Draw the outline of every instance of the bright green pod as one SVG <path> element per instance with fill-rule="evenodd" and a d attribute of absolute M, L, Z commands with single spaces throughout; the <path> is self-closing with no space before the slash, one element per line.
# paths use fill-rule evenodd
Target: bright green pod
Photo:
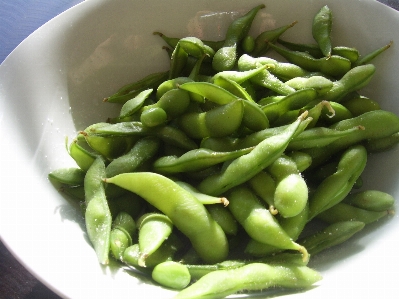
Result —
<path fill-rule="evenodd" d="M 141 138 L 137 141 L 129 152 L 115 159 L 108 164 L 106 168 L 106 173 L 107 177 L 111 177 L 121 173 L 133 172 L 141 165 L 146 161 L 152 158 L 157 152 L 160 146 L 160 142 L 158 138 L 151 136 Z"/>
<path fill-rule="evenodd" d="M 229 203 L 226 197 L 217 197 L 202 193 L 200 191 L 190 184 L 182 181 L 175 181 L 175 183 L 189 192 L 194 196 L 204 205 L 209 205 L 222 204 L 225 208 Z"/>
<path fill-rule="evenodd" d="M 367 210 L 353 206 L 343 202 L 340 202 L 321 213 L 317 215 L 317 219 L 319 219 L 331 224 L 338 222 L 345 221 L 359 221 L 368 224 L 372 223 L 390 214 L 390 210 L 378 211 L 373 211 Z"/>
<path fill-rule="evenodd" d="M 281 95 L 288 95 L 296 91 L 295 89 L 285 84 L 267 69 L 263 69 L 260 73 L 250 78 L 250 82 L 251 82 L 255 85 L 269 89 Z M 244 54 L 238 60 L 238 69 L 241 71 L 246 71 L 256 69 L 260 67 L 261 65 L 256 58 L 251 57 L 250 55 Z"/>
<path fill-rule="evenodd" d="M 120 119 L 131 116 L 132 115 L 140 109 L 143 105 L 145 101 L 150 95 L 153 91 L 153 89 L 146 89 L 133 98 L 127 101 L 122 107 L 120 111 L 119 117 Z"/>
<path fill-rule="evenodd" d="M 254 50 L 255 46 L 255 38 L 250 35 L 248 35 L 242 40 L 241 45 L 242 48 L 245 53 L 250 53 Z"/>
<path fill-rule="evenodd" d="M 116 228 L 111 230 L 110 237 L 110 250 L 114 258 L 118 260 L 122 260 L 124 251 L 130 246 L 132 245 L 132 240 L 130 236 L 124 231 L 118 228 Z"/>
<path fill-rule="evenodd" d="M 350 221 L 337 222 L 316 233 L 306 237 L 299 240 L 300 244 L 306 247 L 311 255 L 315 255 L 320 252 L 337 245 L 341 244 L 346 241 L 350 238 L 355 234 L 363 229 L 366 223 L 359 221 L 354 221 L 350 220 Z"/>
<path fill-rule="evenodd" d="M 320 49 L 324 56 L 329 57 L 331 56 L 332 47 L 331 42 L 331 38 L 330 36 L 332 28 L 332 13 L 329 7 L 325 5 L 318 11 L 314 17 L 312 25 L 312 36 L 319 46 Z"/>
<path fill-rule="evenodd" d="M 269 210 L 272 215 L 274 215 L 278 213 L 274 206 L 274 195 L 276 187 L 276 183 L 274 179 L 267 171 L 261 171 L 255 175 L 255 176 L 248 180 L 248 184 L 258 197 L 259 196 L 268 206 Z"/>
<path fill-rule="evenodd" d="M 291 110 L 296 110 L 302 108 L 312 101 L 318 96 L 316 90 L 312 88 L 308 88 L 306 89 L 302 89 L 294 92 L 286 96 L 282 99 L 278 101 L 262 106 L 262 110 L 266 115 L 270 122 L 274 122 L 282 115 L 287 112 Z"/>
<path fill-rule="evenodd" d="M 208 57 L 213 57 L 215 53 L 215 51 L 210 47 L 204 44 L 199 38 L 195 37 L 185 37 L 181 39 L 178 42 L 180 46 L 187 54 L 192 56 L 198 59 L 202 58 L 205 54 Z"/>
<path fill-rule="evenodd" d="M 174 49 L 171 55 L 170 63 L 169 76 L 169 80 L 171 80 L 179 77 L 182 76 L 182 72 L 187 63 L 188 59 L 188 54 L 181 46 L 179 42 Z"/>
<path fill-rule="evenodd" d="M 221 227 L 227 236 L 228 235 L 236 235 L 238 230 L 238 225 L 236 220 L 228 209 L 224 206 L 220 205 L 214 205 L 208 205 L 207 208 L 210 214 L 213 218 Z"/>
<path fill-rule="evenodd" d="M 139 95 L 141 92 L 145 92 L 149 89 L 156 89 L 163 82 L 168 78 L 168 72 L 157 72 L 146 76 L 138 81 L 128 84 L 124 86 L 113 95 L 103 100 L 106 102 L 115 103 L 121 103 L 123 104 Z"/>
<path fill-rule="evenodd" d="M 120 212 L 115 218 L 112 224 L 112 228 L 110 236 L 110 248 L 113 256 L 119 260 L 123 260 L 123 253 L 125 249 L 132 245 L 132 238 L 136 231 L 136 224 L 133 218 L 128 213 L 124 212 Z"/>
<path fill-rule="evenodd" d="M 335 141 L 348 136 L 355 134 L 357 134 L 359 130 L 364 130 L 364 128 L 360 126 L 356 126 L 356 127 L 341 131 L 332 129 L 325 127 L 316 127 L 308 129 L 301 133 L 292 140 L 288 145 L 287 149 L 292 150 L 301 150 L 309 148 L 322 147 L 327 146 Z M 307 153 L 311 160 L 312 157 Z"/>
<path fill-rule="evenodd" d="M 358 116 L 367 112 L 368 112 L 381 109 L 379 103 L 371 99 L 364 96 L 360 96 L 352 98 L 346 101 L 341 102 L 351 113 L 354 116 Z"/>
<path fill-rule="evenodd" d="M 219 262 L 225 259 L 228 253 L 228 243 L 225 235 L 222 229 L 212 218 L 202 203 L 193 195 L 170 179 L 158 174 L 149 172 L 137 172 L 133 173 L 127 173 L 118 175 L 112 178 L 105 179 L 105 182 L 115 184 L 137 194 L 143 198 L 149 203 L 169 217 L 176 228 L 178 229 L 189 238 L 193 246 L 201 257 L 205 262 L 214 263 Z M 208 242 L 212 242 L 212 246 L 208 246 Z M 170 201 L 164 199 L 170 198 Z"/>
<path fill-rule="evenodd" d="M 328 147 L 313 148 L 309 149 L 304 149 L 305 152 L 311 155 L 313 160 L 311 168 L 317 167 L 324 163 L 327 159 L 336 153 L 345 149 L 364 140 L 381 138 L 389 136 L 399 131 L 399 118 L 394 113 L 383 110 L 375 110 L 350 119 L 344 120 L 333 125 L 329 128 L 337 130 L 345 130 L 359 126 L 363 127 L 365 130 L 359 130 L 356 134 L 352 134 L 343 137 L 329 144 Z"/>
<path fill-rule="evenodd" d="M 204 148 L 200 148 L 189 151 L 185 153 L 180 157 L 174 156 L 164 156 L 159 158 L 154 162 L 153 167 L 156 172 L 165 173 L 191 172 L 205 169 L 214 165 L 233 159 L 250 152 L 253 148 L 248 148 L 240 150 L 229 152 L 218 152 Z"/>
<path fill-rule="evenodd" d="M 65 184 L 71 186 L 82 186 L 84 183 L 84 179 L 86 172 L 79 168 L 73 167 L 69 167 L 71 168 L 63 168 L 57 169 L 53 171 L 48 174 L 49 179 L 56 181 L 60 183 Z"/>
<path fill-rule="evenodd" d="M 346 72 L 339 80 L 334 82 L 333 87 L 322 98 L 327 101 L 332 101 L 339 102 L 348 94 L 354 91 L 356 91 L 366 86 L 371 80 L 375 72 L 375 66 L 371 64 L 365 64 L 367 65 L 358 66 L 351 69 Z"/>
<path fill-rule="evenodd" d="M 238 47 L 239 44 L 242 40 L 248 33 L 250 29 L 252 23 L 255 17 L 259 10 L 265 7 L 264 3 L 255 7 L 248 12 L 244 15 L 235 20 L 230 24 L 226 33 L 225 40 L 223 45 L 215 54 L 212 61 L 212 66 L 217 72 L 222 71 L 231 70 L 235 66 Z"/>
<path fill-rule="evenodd" d="M 110 237 L 112 222 L 112 218 L 105 193 L 103 178 L 105 177 L 105 166 L 102 158 L 98 157 L 91 166 L 87 172 L 84 179 L 85 202 L 86 206 L 85 215 L 85 223 L 88 237 L 96 253 L 99 263 L 104 264 L 108 264 L 109 260 L 110 241 Z"/>
<path fill-rule="evenodd" d="M 193 80 L 191 78 L 187 77 L 178 77 L 173 79 L 167 80 L 161 83 L 158 87 L 156 93 L 156 97 L 158 100 L 168 91 L 179 88 L 182 84 L 189 82 L 193 82 Z"/>
<path fill-rule="evenodd" d="M 308 188 L 306 183 L 302 176 L 298 174 L 290 174 L 277 183 L 274 198 L 274 203 L 276 208 L 281 216 L 286 218 L 293 217 L 299 214 L 305 207 L 307 203 L 308 197 Z"/>
<path fill-rule="evenodd" d="M 366 190 L 360 192 L 349 194 L 344 200 L 345 203 L 352 205 L 359 208 L 371 211 L 381 212 L 393 209 L 395 201 L 394 197 L 388 193 L 377 190 Z"/>
<path fill-rule="evenodd" d="M 309 258 L 305 248 L 295 243 L 286 233 L 281 227 L 277 221 L 270 212 L 270 211 L 263 206 L 258 200 L 254 193 L 249 189 L 245 187 L 238 187 L 229 192 L 229 209 L 235 218 L 243 227 L 250 237 L 259 242 L 277 247 L 281 249 L 287 249 L 296 250 L 302 253 L 305 262 Z"/>
<path fill-rule="evenodd" d="M 165 215 L 158 213 L 148 213 L 143 215 L 139 218 L 137 222 L 138 228 L 138 241 L 140 252 L 138 260 L 138 265 L 142 267 L 146 267 L 146 259 L 158 249 L 163 243 L 171 234 L 173 229 L 173 224 L 169 217 Z"/>
<path fill-rule="evenodd" d="M 238 97 L 225 89 L 215 84 L 208 82 L 188 82 L 179 86 L 179 88 L 201 96 L 216 104 L 220 105 L 224 105 L 232 102 L 238 99 Z"/>
<path fill-rule="evenodd" d="M 309 199 L 310 206 L 309 219 L 313 218 L 322 212 L 330 208 L 343 200 L 348 195 L 356 181 L 363 171 L 367 161 L 367 151 L 362 145 L 356 145 L 348 148 L 341 156 L 336 171 L 321 182 Z"/>
<path fill-rule="evenodd" d="M 368 152 L 373 153 L 381 152 L 386 151 L 393 148 L 394 147 L 399 143 L 399 132 L 397 132 L 389 136 L 375 139 L 371 139 L 366 141 L 365 146 Z"/>
<path fill-rule="evenodd" d="M 140 120 L 142 124 L 148 127 L 154 127 L 162 125 L 166 123 L 168 118 L 167 114 L 164 109 L 163 109 L 159 107 L 153 107 L 146 109 L 141 113 Z"/>
<path fill-rule="evenodd" d="M 261 65 L 269 65 L 268 71 L 280 79 L 280 80 L 287 81 L 296 77 L 310 77 L 314 75 L 318 75 L 320 74 L 310 72 L 294 64 L 286 62 L 281 62 L 276 60 L 269 57 L 256 57 L 255 60 L 256 64 Z M 239 60 L 239 67 L 244 68 L 246 63 L 248 63 L 247 68 L 255 61 L 251 60 L 255 58 L 248 55 L 243 54 L 241 63 Z"/>
<path fill-rule="evenodd" d="M 384 45 L 384 46 L 372 51 L 366 55 L 362 56 L 360 56 L 358 60 L 354 63 L 354 66 L 364 65 L 370 63 L 371 61 L 382 53 L 389 48 L 390 48 L 393 43 L 393 41 L 390 41 L 388 44 Z"/>
<path fill-rule="evenodd" d="M 269 44 L 274 50 L 281 55 L 291 63 L 296 64 L 301 67 L 309 71 L 314 72 L 320 72 L 328 76 L 336 77 L 340 77 L 347 73 L 351 68 L 351 61 L 343 57 L 337 55 L 333 55 L 326 57 L 316 59 L 308 53 L 304 52 L 293 51 L 282 48 L 273 44 Z"/>
<path fill-rule="evenodd" d="M 293 23 L 286 25 L 273 29 L 264 31 L 259 34 L 255 39 L 255 43 L 254 48 L 251 54 L 256 57 L 260 56 L 266 53 L 269 48 L 268 43 L 268 42 L 273 43 L 284 33 L 289 29 L 293 27 L 297 22 L 297 21 L 293 22 Z"/>
<path fill-rule="evenodd" d="M 69 155 L 74 159 L 77 164 L 82 170 L 87 171 L 96 158 L 97 156 L 96 154 L 86 149 L 80 145 L 76 139 L 69 145 L 68 150 Z"/>
<path fill-rule="evenodd" d="M 348 59 L 349 60 L 353 63 L 354 63 L 357 61 L 358 61 L 360 55 L 358 50 L 354 48 L 342 46 L 337 46 L 332 48 L 332 54 L 334 55 L 338 55 Z"/>
<path fill-rule="evenodd" d="M 333 117 L 327 113 L 329 112 L 326 107 L 323 109 L 321 115 L 320 120 L 328 126 L 346 119 L 349 119 L 353 117 L 353 115 L 350 110 L 345 107 L 345 106 L 341 104 L 336 102 L 330 101 L 329 103 L 330 105 L 329 110 L 331 107 L 334 111 Z"/>
<path fill-rule="evenodd" d="M 288 85 L 296 90 L 311 88 L 316 89 L 317 93 L 319 96 L 324 94 L 328 92 L 333 86 L 333 82 L 330 80 L 322 76 L 316 75 L 315 76 L 307 77 L 296 77 L 285 82 Z"/>
<path fill-rule="evenodd" d="M 303 231 L 305 227 L 308 222 L 308 215 L 309 209 L 307 204 L 306 207 L 297 215 L 293 217 L 286 218 L 280 217 L 277 214 L 276 218 L 281 227 L 292 240 L 295 242 Z M 271 256 L 280 255 L 281 249 L 275 246 L 270 245 L 259 242 L 253 239 L 250 239 L 245 248 L 244 251 L 252 256 L 259 257 L 263 257 L 267 261 Z M 304 263 L 303 259 L 298 260 L 300 261 L 295 261 L 300 263 L 306 266 L 306 260 Z M 297 257 L 294 258 L 297 259 Z"/>
<path fill-rule="evenodd" d="M 191 280 L 191 276 L 189 271 L 185 265 L 172 261 L 167 261 L 159 264 L 155 266 L 153 270 L 151 275 L 153 280 L 165 287 L 178 290 L 183 289 L 189 284 Z"/>
<path fill-rule="evenodd" d="M 127 265 L 135 268 L 146 273 L 151 274 L 153 268 L 160 263 L 168 261 L 172 261 L 176 252 L 176 248 L 173 243 L 171 243 L 168 238 L 162 245 L 162 246 L 146 259 L 146 267 L 140 266 L 138 262 L 140 255 L 139 243 L 134 244 L 125 249 L 123 253 L 122 261 Z"/>
<path fill-rule="evenodd" d="M 311 164 L 312 162 L 312 158 L 309 154 L 299 151 L 293 151 L 289 153 L 287 153 L 287 155 L 296 165 L 299 173 L 301 173 L 307 169 Z"/>
<path fill-rule="evenodd" d="M 306 266 L 284 265 L 277 265 L 273 266 L 263 263 L 251 263 L 238 268 L 214 271 L 207 274 L 194 283 L 178 293 L 173 299 L 202 298 L 222 298 L 240 291 L 260 290 L 264 290 L 275 287 L 292 288 L 296 289 L 309 287 L 313 284 L 321 279 L 321 275 L 314 270 Z"/>
<path fill-rule="evenodd" d="M 196 139 L 201 139 L 207 137 L 220 137 L 227 136 L 235 132 L 239 127 L 241 125 L 244 111 L 244 105 L 243 100 L 236 100 L 227 104 L 220 106 L 208 111 L 199 113 L 191 112 L 193 113 L 187 113 L 181 116 L 179 122 L 181 129 L 190 137 Z"/>
<path fill-rule="evenodd" d="M 292 124 L 279 134 L 265 139 L 261 142 L 249 153 L 234 160 L 229 164 L 218 174 L 212 175 L 205 179 L 199 184 L 198 189 L 202 192 L 212 195 L 219 195 L 235 186 L 239 185 L 252 177 L 257 173 L 268 166 L 284 152 L 289 142 L 294 135 L 305 129 L 306 123 L 311 120 L 306 119 L 307 113 L 305 112 Z M 304 122 L 305 126 L 299 126 Z M 236 176 L 238 172 L 241 176 Z"/>

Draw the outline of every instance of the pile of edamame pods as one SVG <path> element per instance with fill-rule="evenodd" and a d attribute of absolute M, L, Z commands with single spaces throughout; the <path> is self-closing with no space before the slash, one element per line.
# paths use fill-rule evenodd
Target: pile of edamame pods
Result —
<path fill-rule="evenodd" d="M 375 70 L 372 60 L 389 48 L 388 44 L 366 55 L 360 55 L 359 50 L 341 45 L 332 45 L 332 12 L 327 5 L 322 7 L 314 17 L 312 25 L 313 44 L 298 44 L 283 39 L 286 30 L 295 30 L 296 22 L 260 33 L 256 38 L 249 34 L 253 21 L 264 5 L 258 5 L 231 23 L 222 41 L 208 41 L 193 37 L 170 37 L 155 31 L 166 43 L 164 48 L 170 59 L 170 68 L 147 76 L 123 87 L 103 101 L 121 106 L 120 115 L 114 115 L 81 131 L 71 143 L 67 142 L 68 153 L 76 161 L 77 167 L 54 170 L 48 177 L 80 203 L 89 238 L 101 264 L 107 264 L 110 258 L 153 278 L 154 282 L 171 289 L 179 290 L 175 298 L 221 298 L 237 292 L 281 288 L 306 289 L 321 279 L 321 274 L 308 266 L 309 259 L 322 251 L 344 242 L 369 224 L 393 212 L 394 198 L 385 192 L 363 188 L 361 179 L 369 154 L 388 150 L 399 142 L 399 117 L 381 108 L 377 102 L 361 94 L 360 90 L 371 81 Z"/>

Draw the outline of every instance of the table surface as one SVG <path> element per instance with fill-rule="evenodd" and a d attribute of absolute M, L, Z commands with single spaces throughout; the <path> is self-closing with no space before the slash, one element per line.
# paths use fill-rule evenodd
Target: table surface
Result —
<path fill-rule="evenodd" d="M 0 0 L 0 63 L 2 63 L 11 52 L 21 42 L 43 24 L 69 8 L 84 1 L 82 0 Z M 0 240 L 0 298 L 39 299 L 56 299 L 60 298 L 32 275 L 18 262 Z M 399 0 L 377 0 L 397 10 L 399 10 Z"/>

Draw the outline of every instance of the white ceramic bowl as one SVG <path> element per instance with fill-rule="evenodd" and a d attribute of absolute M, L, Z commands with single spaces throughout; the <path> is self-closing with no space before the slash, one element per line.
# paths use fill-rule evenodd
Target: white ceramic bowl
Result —
<path fill-rule="evenodd" d="M 173 36 L 196 36 L 209 39 L 221 39 L 231 21 L 262 1 L 267 7 L 258 14 L 253 27 L 254 33 L 284 25 L 298 19 L 298 24 L 285 34 L 286 39 L 301 42 L 311 42 L 310 24 L 314 15 L 324 4 L 328 4 L 334 14 L 333 45 L 344 45 L 356 47 L 364 54 L 393 40 L 393 46 L 374 61 L 377 71 L 371 83 L 362 93 L 380 102 L 383 108 L 399 113 L 398 94 L 399 58 L 399 13 L 375 1 L 367 0 L 271 0 L 267 1 L 211 0 L 180 1 L 138 0 L 90 0 L 76 6 L 47 23 L 19 45 L 0 67 L 0 152 L 1 166 L 0 193 L 0 229 L 2 240 L 18 259 L 41 280 L 61 296 L 71 298 L 116 298 L 123 296 L 141 298 L 170 298 L 173 292 L 161 288 L 148 281 L 114 266 L 103 268 L 98 264 L 94 252 L 88 243 L 80 213 L 48 182 L 47 174 L 56 168 L 74 165 L 64 147 L 64 136 L 75 136 L 76 131 L 115 114 L 118 108 L 100 101 L 122 85 L 155 71 L 168 70 L 168 59 L 161 47 L 163 43 L 159 37 L 151 35 L 153 31 L 160 31 Z M 316 287 L 304 293 L 282 294 L 291 298 L 351 298 L 390 298 L 397 292 L 399 220 L 396 215 L 370 226 L 346 244 L 315 257 L 311 264 L 325 276 Z M 364 178 L 365 186 L 388 192 L 398 199 L 399 157 L 398 148 L 389 152 L 371 157 Z"/>

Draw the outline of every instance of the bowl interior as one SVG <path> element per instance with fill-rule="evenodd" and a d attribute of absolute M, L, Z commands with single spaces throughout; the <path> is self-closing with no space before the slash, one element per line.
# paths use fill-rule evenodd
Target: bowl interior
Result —
<path fill-rule="evenodd" d="M 231 21 L 260 2 L 252 0 L 244 2 L 236 0 L 161 1 L 100 0 L 84 2 L 67 11 L 43 26 L 21 44 L 0 67 L 1 141 L 1 165 L 3 170 L 0 182 L 1 197 L 0 220 L 1 237 L 18 258 L 41 279 L 63 297 L 78 298 L 133 293 L 145 294 L 150 297 L 169 298 L 173 292 L 154 285 L 147 279 L 122 269 L 117 264 L 104 268 L 98 265 L 95 255 L 86 238 L 83 221 L 78 208 L 53 187 L 47 178 L 47 173 L 57 168 L 75 165 L 66 152 L 64 141 L 65 136 L 73 138 L 78 131 L 91 124 L 117 115 L 120 106 L 102 102 L 103 98 L 110 95 L 123 85 L 141 78 L 153 72 L 167 70 L 169 66 L 168 56 L 162 48 L 164 42 L 152 33 L 156 30 L 175 37 L 195 36 L 212 40 L 221 39 Z M 285 39 L 300 42 L 312 42 L 311 23 L 313 16 L 323 5 L 328 4 L 334 13 L 333 44 L 357 47 L 361 53 L 365 54 L 393 40 L 393 46 L 374 61 L 377 71 L 372 81 L 361 93 L 380 102 L 382 108 L 399 114 L 399 106 L 396 100 L 399 90 L 397 80 L 399 73 L 399 51 L 395 44 L 399 41 L 399 33 L 391 29 L 399 26 L 399 13 L 375 1 L 337 0 L 326 1 L 306 0 L 300 2 L 293 0 L 265 2 L 266 8 L 260 11 L 255 20 L 251 31 L 254 35 L 264 30 L 278 27 L 299 20 L 298 24 L 284 34 Z M 294 293 L 293 298 L 314 298 L 333 292 L 338 296 L 353 294 L 376 295 L 383 296 L 392 290 L 396 263 L 395 240 L 398 236 L 398 218 L 394 216 L 370 226 L 344 246 L 340 246 L 314 258 L 311 265 L 322 272 L 324 278 L 319 286 L 305 293 Z M 371 156 L 363 178 L 366 189 L 378 189 L 398 197 L 398 148 L 389 152 Z"/>

